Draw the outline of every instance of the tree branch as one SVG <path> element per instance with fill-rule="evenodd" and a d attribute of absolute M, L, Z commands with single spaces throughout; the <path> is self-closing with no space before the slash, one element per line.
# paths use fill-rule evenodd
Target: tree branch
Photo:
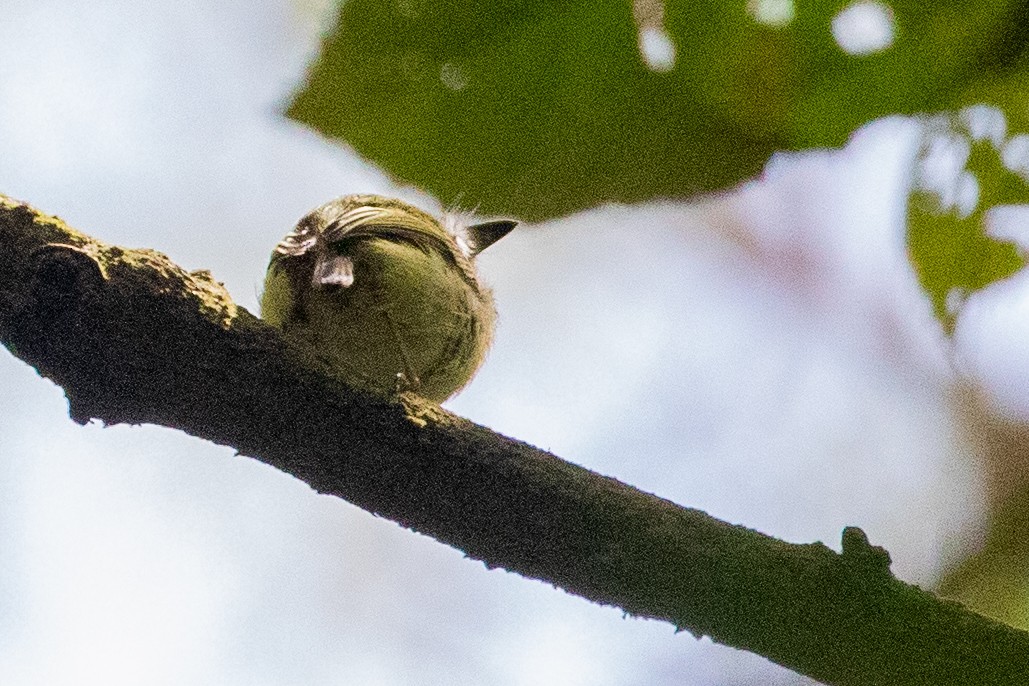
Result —
<path fill-rule="evenodd" d="M 103 244 L 30 207 L 0 195 L 0 342 L 66 390 L 72 418 L 83 424 L 93 417 L 107 423 L 158 423 L 228 446 L 302 479 L 319 492 L 330 493 L 464 551 L 469 557 L 550 583 L 600 604 L 619 606 L 631 615 L 662 619 L 685 631 L 757 653 L 827 685 L 1029 684 L 1029 634 L 985 618 L 892 577 L 887 552 L 870 544 L 859 529 L 845 529 L 841 555 L 820 544 L 789 544 L 643 492 L 476 425 L 409 394 L 391 402 L 354 392 L 328 376 L 314 355 L 286 344 L 277 332 L 234 303 L 208 272 L 187 273 L 153 250 L 128 250 Z"/>

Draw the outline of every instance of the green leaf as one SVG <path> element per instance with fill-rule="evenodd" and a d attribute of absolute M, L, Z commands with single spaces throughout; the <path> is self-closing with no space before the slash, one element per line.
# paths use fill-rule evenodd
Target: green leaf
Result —
<path fill-rule="evenodd" d="M 1029 493 L 1021 476 L 1012 476 L 994 493 L 989 504 L 990 515 L 985 540 L 977 542 L 979 549 L 950 569 L 940 581 L 938 591 L 946 597 L 958 600 L 976 611 L 1016 627 L 1029 629 L 1029 540 L 1026 536 L 1026 523 L 1029 519 Z M 1012 475 L 1019 473 L 1024 463 L 1025 426 L 1013 422 L 989 425 L 991 440 L 983 455 L 987 471 Z"/>
<path fill-rule="evenodd" d="M 1014 244 L 990 232 L 990 220 L 998 208 L 1029 205 L 1029 137 L 1024 132 L 1029 131 L 1029 71 L 1021 70 L 1001 79 L 979 84 L 965 96 L 969 102 L 990 103 L 968 107 L 956 115 L 937 117 L 929 122 L 916 172 L 908 210 L 908 252 L 922 285 L 930 297 L 934 311 L 948 334 L 952 333 L 963 303 L 971 294 L 1019 271 L 1025 264 L 1025 259 Z"/>
<path fill-rule="evenodd" d="M 856 127 L 881 115 L 940 109 L 1011 50 L 1011 33 L 1006 31 L 1011 0 L 867 3 L 892 21 L 894 36 L 891 46 L 864 57 L 848 54 L 833 39 L 832 20 L 846 4 L 835 0 L 779 1 L 779 8 L 796 13 L 783 27 L 758 22 L 764 1 L 669 0 L 663 4 L 638 2 L 640 22 L 675 44 L 675 63 L 671 71 L 650 70 L 640 54 L 639 30 L 630 0 L 582 0 L 560 3 L 525 0 L 347 0 L 304 87 L 289 106 L 287 115 L 351 146 L 402 181 L 414 183 L 447 202 L 538 220 L 610 201 L 630 202 L 659 197 L 685 197 L 729 187 L 757 173 L 773 150 L 841 145 Z"/>

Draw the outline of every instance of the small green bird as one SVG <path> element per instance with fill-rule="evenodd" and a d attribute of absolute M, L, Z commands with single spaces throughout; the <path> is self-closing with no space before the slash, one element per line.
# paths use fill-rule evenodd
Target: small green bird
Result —
<path fill-rule="evenodd" d="M 518 222 L 503 220 L 468 226 L 452 233 L 431 215 L 400 200 L 374 195 L 345 195 L 309 212 L 273 250 L 261 300 L 261 316 L 293 341 L 310 347 L 330 364 L 344 382 L 385 396 L 409 389 L 439 403 L 463 388 L 479 368 L 491 343 L 496 317 L 491 291 L 479 282 L 473 262 L 475 256 L 511 231 Z"/>

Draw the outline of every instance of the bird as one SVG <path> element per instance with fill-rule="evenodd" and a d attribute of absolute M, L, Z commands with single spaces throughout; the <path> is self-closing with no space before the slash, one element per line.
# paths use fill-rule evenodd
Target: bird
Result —
<path fill-rule="evenodd" d="M 310 211 L 275 247 L 270 258 L 260 304 L 261 318 L 281 331 L 288 341 L 305 347 L 326 363 L 332 374 L 353 387 L 388 397 L 408 391 L 441 403 L 465 387 L 480 367 L 492 343 L 497 313 L 491 290 L 479 280 L 474 258 L 513 230 L 518 221 L 503 219 L 468 225 L 438 218 L 402 200 L 371 194 L 342 195 Z"/>

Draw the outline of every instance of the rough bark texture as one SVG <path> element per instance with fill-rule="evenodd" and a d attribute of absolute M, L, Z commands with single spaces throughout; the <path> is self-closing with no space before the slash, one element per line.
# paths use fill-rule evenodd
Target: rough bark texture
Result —
<path fill-rule="evenodd" d="M 831 685 L 1029 684 L 1029 634 L 984 618 L 892 577 L 886 552 L 868 543 L 860 529 L 845 530 L 841 555 L 820 544 L 789 544 L 640 491 L 473 424 L 411 395 L 392 402 L 355 393 L 326 375 L 316 357 L 286 345 L 276 332 L 233 302 L 207 272 L 186 273 L 158 252 L 126 250 L 100 243 L 27 206 L 0 195 L 0 339 L 13 353 L 65 388 L 75 421 L 165 425 L 228 446 L 302 479 L 319 492 L 333 494 L 461 550 L 474 559 L 550 583 L 598 603 L 619 606 L 632 615 L 662 619 L 694 634 L 757 653 Z"/>

